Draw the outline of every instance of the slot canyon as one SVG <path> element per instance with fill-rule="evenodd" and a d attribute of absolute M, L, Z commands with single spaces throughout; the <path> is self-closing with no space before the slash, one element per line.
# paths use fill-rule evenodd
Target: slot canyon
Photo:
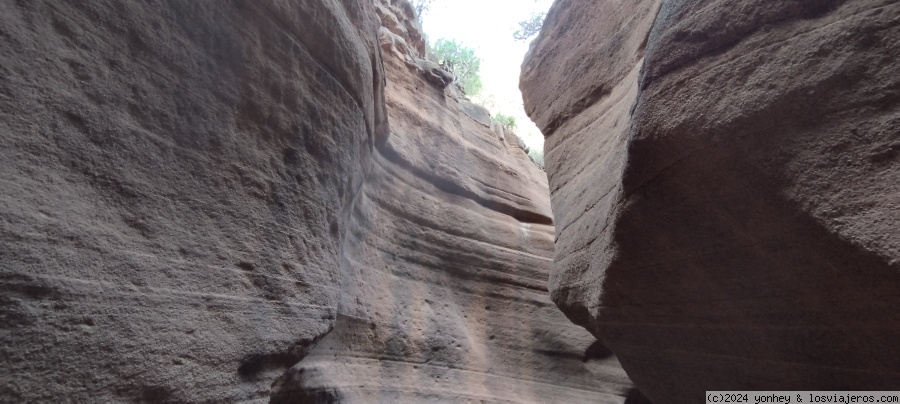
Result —
<path fill-rule="evenodd" d="M 545 137 L 545 164 L 534 162 L 519 139 L 461 90 L 448 68 L 426 57 L 426 40 L 415 10 L 407 0 L 0 0 L 0 359 L 0 402 L 436 402 L 695 403 L 711 390 L 900 390 L 900 2 L 893 0 L 555 0 L 522 64 L 520 84 L 525 110 Z"/>

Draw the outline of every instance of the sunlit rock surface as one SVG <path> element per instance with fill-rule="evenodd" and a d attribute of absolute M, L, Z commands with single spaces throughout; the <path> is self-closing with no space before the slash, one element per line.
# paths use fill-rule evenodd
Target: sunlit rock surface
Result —
<path fill-rule="evenodd" d="M 374 165 L 355 204 L 344 247 L 341 299 L 336 328 L 301 362 L 277 382 L 273 396 L 285 402 L 307 399 L 364 402 L 484 401 L 493 402 L 623 402 L 632 387 L 615 357 L 586 331 L 570 323 L 550 300 L 546 285 L 554 247 L 546 177 L 521 148 L 491 128 L 488 112 L 453 94 L 454 89 L 430 82 L 420 63 L 421 54 L 396 48 L 397 39 L 382 42 L 387 83 L 385 91 L 391 134 L 375 146 Z M 410 19 L 399 3 L 391 8 L 399 20 Z"/>
<path fill-rule="evenodd" d="M 423 42 L 406 3 L 341 0 L 219 2 L 210 0 L 53 2 L 1 0 L 0 5 L 0 324 L 0 398 L 11 401 L 299 401 L 312 399 L 368 402 L 389 400 L 622 402 L 632 386 L 614 355 L 586 331 L 568 322 L 550 301 L 546 283 L 554 247 L 546 176 L 484 110 L 465 101 L 437 63 L 422 60 Z"/>
<path fill-rule="evenodd" d="M 895 309 L 900 301 L 900 64 L 900 5 L 895 1 L 664 1 L 559 0 L 554 5 L 523 66 L 522 87 L 528 112 L 546 134 L 546 159 L 558 241 L 550 287 L 553 298 L 571 320 L 588 328 L 611 348 L 642 392 L 658 403 L 696 402 L 705 390 L 900 390 L 900 316 Z"/>

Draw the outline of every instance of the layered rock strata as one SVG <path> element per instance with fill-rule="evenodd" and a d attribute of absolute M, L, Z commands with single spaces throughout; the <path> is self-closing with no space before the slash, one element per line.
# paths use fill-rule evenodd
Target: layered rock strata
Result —
<path fill-rule="evenodd" d="M 900 302 L 900 74 L 900 4 L 891 0 L 748 2 L 673 0 L 628 2 L 581 0 L 560 0 L 554 5 L 523 66 L 522 88 L 528 112 L 547 135 L 546 158 L 557 237 L 555 264 L 550 285 L 553 299 L 572 321 L 589 329 L 614 351 L 637 386 L 655 402 L 695 402 L 707 390 L 900 390 L 900 317 L 893 308 Z"/>
<path fill-rule="evenodd" d="M 55 2 L 0 0 L 0 349 L 4 371 L 0 379 L 0 397 L 12 401 L 122 401 L 411 400 L 562 401 L 622 402 L 632 386 L 614 356 L 583 329 L 569 323 L 548 299 L 546 284 L 554 241 L 545 176 L 483 110 L 460 98 L 449 74 L 422 57 L 424 47 L 407 3 L 344 0 L 223 2 L 202 0 Z"/>
<path fill-rule="evenodd" d="M 307 357 L 277 382 L 273 395 L 279 403 L 301 400 L 362 402 L 623 402 L 632 387 L 615 357 L 584 330 L 569 323 L 549 299 L 546 283 L 553 252 L 553 231 L 546 177 L 519 146 L 493 124 L 487 111 L 458 96 L 454 87 L 431 80 L 435 71 L 421 68 L 428 65 L 405 32 L 415 32 L 415 20 L 403 2 L 383 2 L 382 21 L 404 21 L 402 28 L 382 29 L 381 40 L 387 84 L 385 92 L 391 134 L 375 147 L 373 167 L 354 206 L 353 221 L 345 239 L 337 326 Z"/>

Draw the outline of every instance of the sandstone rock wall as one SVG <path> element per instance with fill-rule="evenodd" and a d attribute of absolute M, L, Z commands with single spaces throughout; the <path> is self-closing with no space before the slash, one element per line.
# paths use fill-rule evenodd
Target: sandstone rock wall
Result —
<path fill-rule="evenodd" d="M 900 388 L 899 340 L 900 318 L 893 308 L 900 302 L 900 113 L 900 67 L 900 4 L 893 1 L 827 1 L 745 2 L 673 0 L 662 2 L 557 1 L 523 66 L 522 88 L 529 113 L 547 134 L 546 157 L 558 242 L 550 287 L 554 300 L 571 320 L 588 328 L 617 354 L 632 380 L 655 402 L 693 402 L 707 389 L 803 390 L 812 389 L 891 390 Z"/>
<path fill-rule="evenodd" d="M 385 91 L 391 134 L 375 146 L 374 166 L 354 207 L 354 220 L 345 242 L 341 300 L 335 330 L 275 385 L 274 398 L 283 403 L 305 399 L 357 402 L 623 402 L 632 385 L 614 356 L 583 329 L 568 322 L 549 299 L 546 283 L 553 252 L 553 230 L 545 175 L 516 143 L 512 143 L 492 127 L 488 112 L 455 95 L 453 89 L 429 80 L 432 71 L 423 69 L 419 54 L 402 45 L 410 40 L 400 33 L 413 30 L 412 26 L 381 33 L 387 83 Z M 413 22 L 399 6 L 381 5 L 396 16 L 385 20 Z"/>
<path fill-rule="evenodd" d="M 341 242 L 349 223 L 350 203 L 359 192 L 375 139 L 386 131 L 383 101 L 378 101 L 384 80 L 376 44 L 378 21 L 370 1 L 143 1 L 9 1 L 0 1 L 0 295 L 2 310 L 0 398 L 15 401 L 241 400 L 267 398 L 272 380 L 303 357 L 310 346 L 334 326 L 339 295 Z"/>
<path fill-rule="evenodd" d="M 438 65 L 423 60 L 423 43 L 409 5 L 402 1 L 326 0 L 221 2 L 212 0 L 59 2 L 36 0 L 0 0 L 0 319 L 0 357 L 5 368 L 0 379 L 0 398 L 13 401 L 292 401 L 316 399 L 366 402 L 391 400 L 623 402 L 632 385 L 613 354 L 586 331 L 567 322 L 547 296 L 546 280 L 554 246 L 546 177 L 504 133 L 492 127 L 487 112 L 459 97 Z"/>

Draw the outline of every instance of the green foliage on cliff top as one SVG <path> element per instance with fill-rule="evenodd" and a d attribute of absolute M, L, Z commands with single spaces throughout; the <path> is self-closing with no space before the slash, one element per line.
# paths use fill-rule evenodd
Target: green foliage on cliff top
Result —
<path fill-rule="evenodd" d="M 545 13 L 538 13 L 532 15 L 529 19 L 519 22 L 520 29 L 514 32 L 513 37 L 519 41 L 525 41 L 540 32 L 546 15 Z"/>
<path fill-rule="evenodd" d="M 514 117 L 509 115 L 501 114 L 503 113 L 498 113 L 494 119 L 500 123 L 505 129 L 510 130 L 516 130 L 516 122 Z"/>
<path fill-rule="evenodd" d="M 438 39 L 433 46 L 429 45 L 429 51 L 437 61 L 441 63 L 456 76 L 456 80 L 463 88 L 467 95 L 476 95 L 482 90 L 482 83 L 479 74 L 481 59 L 476 56 L 474 50 L 464 46 L 454 40 Z"/>

